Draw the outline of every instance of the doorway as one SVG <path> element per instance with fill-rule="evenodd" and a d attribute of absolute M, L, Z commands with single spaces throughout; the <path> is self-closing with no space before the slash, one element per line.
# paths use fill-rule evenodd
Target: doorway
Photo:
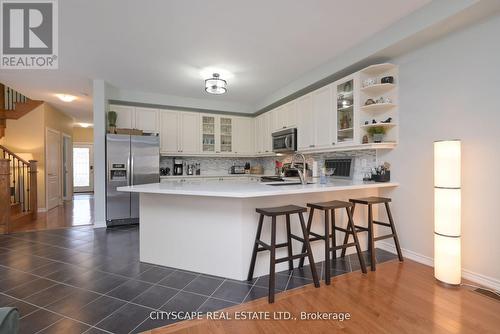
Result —
<path fill-rule="evenodd" d="M 61 172 L 62 166 L 61 151 L 61 135 L 59 131 L 48 128 L 46 128 L 46 194 L 47 210 L 49 210 L 61 204 L 62 204 L 61 188 Z"/>
<path fill-rule="evenodd" d="M 93 144 L 85 143 L 74 143 L 73 148 L 73 184 L 75 193 L 80 192 L 94 192 L 93 181 Z"/>

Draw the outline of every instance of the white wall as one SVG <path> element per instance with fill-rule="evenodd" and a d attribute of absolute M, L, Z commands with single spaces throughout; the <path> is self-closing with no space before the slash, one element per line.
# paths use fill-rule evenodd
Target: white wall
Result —
<path fill-rule="evenodd" d="M 93 96 L 94 150 L 94 227 L 97 228 L 106 226 L 105 217 L 105 212 L 106 208 L 105 204 L 106 198 L 106 191 L 105 187 L 106 175 L 105 142 L 106 126 L 106 115 L 108 102 L 107 93 L 109 89 L 108 85 L 102 80 L 97 79 L 93 81 Z"/>
<path fill-rule="evenodd" d="M 433 254 L 433 140 L 460 138 L 462 142 L 462 261 L 465 277 L 482 278 L 482 282 L 500 289 L 500 69 L 500 16 L 495 16 L 486 21 L 450 35 L 429 45 L 393 60 L 400 65 L 400 145 L 394 150 L 381 158 L 392 162 L 393 179 L 401 183 L 400 187 L 390 194 L 394 200 L 393 207 L 402 247 L 411 252 L 432 258 Z"/>

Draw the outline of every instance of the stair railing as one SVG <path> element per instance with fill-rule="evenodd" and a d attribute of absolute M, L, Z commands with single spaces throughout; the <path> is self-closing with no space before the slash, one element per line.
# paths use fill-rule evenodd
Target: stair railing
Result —
<path fill-rule="evenodd" d="M 19 205 L 22 213 L 30 212 L 33 220 L 37 218 L 37 160 L 32 160 L 26 161 L 0 144 L 0 199 L 8 206 L 7 210 L 4 205 L 0 209 L 0 230 L 5 229 L 5 233 L 9 233 L 9 226 L 8 222 L 10 217 L 10 209 L 11 205 Z"/>

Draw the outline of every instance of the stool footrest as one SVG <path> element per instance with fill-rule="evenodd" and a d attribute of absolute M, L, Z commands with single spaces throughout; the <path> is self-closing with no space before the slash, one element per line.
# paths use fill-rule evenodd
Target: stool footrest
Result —
<path fill-rule="evenodd" d="M 316 234 L 318 233 L 312 232 L 310 230 L 309 234 L 312 235 L 317 238 L 320 239 L 324 240 L 325 237 L 322 235 Z"/>
<path fill-rule="evenodd" d="M 336 230 L 343 232 L 347 234 L 352 234 L 352 231 L 339 227 L 335 227 Z"/>
<path fill-rule="evenodd" d="M 373 223 L 376 224 L 388 227 L 390 227 L 392 226 L 388 223 L 377 221 L 374 220 Z"/>
<path fill-rule="evenodd" d="M 340 249 L 344 249 L 350 247 L 356 246 L 356 243 L 354 242 L 350 243 L 349 243 L 333 247 L 330 248 L 331 251 L 339 250 Z"/>
<path fill-rule="evenodd" d="M 257 251 L 268 250 L 270 250 L 271 246 L 259 240 L 256 240 L 257 244 L 261 246 L 263 248 L 258 248 Z"/>
<path fill-rule="evenodd" d="M 374 241 L 377 241 L 386 239 L 395 237 L 395 234 L 388 234 L 390 235 L 386 235 L 377 237 L 374 238 Z"/>
<path fill-rule="evenodd" d="M 293 234 L 290 235 L 291 238 L 301 242 L 304 243 L 305 241 L 304 239 Z"/>
<path fill-rule="evenodd" d="M 306 253 L 303 253 L 295 255 L 288 257 L 280 258 L 275 261 L 277 263 L 279 263 L 291 260 L 303 258 L 307 257 L 309 255 Z"/>
<path fill-rule="evenodd" d="M 369 228 L 357 225 L 355 225 L 355 226 L 358 232 L 359 231 L 369 231 Z"/>

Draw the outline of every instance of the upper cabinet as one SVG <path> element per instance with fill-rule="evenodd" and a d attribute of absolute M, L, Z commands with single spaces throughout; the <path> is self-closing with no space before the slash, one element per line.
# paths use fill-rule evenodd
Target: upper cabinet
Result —
<path fill-rule="evenodd" d="M 110 105 L 109 110 L 111 111 L 115 111 L 117 115 L 116 126 L 118 128 L 123 128 L 130 129 L 134 128 L 135 122 L 135 107 L 125 106 L 114 105 Z"/>
<path fill-rule="evenodd" d="M 159 113 L 158 109 L 145 108 L 141 108 L 135 107 L 135 128 L 150 133 L 159 133 L 159 128 L 158 126 L 159 122 Z"/>
<path fill-rule="evenodd" d="M 359 82 L 353 78 L 353 75 L 335 83 L 336 94 L 335 99 L 336 121 L 336 143 L 340 145 L 353 144 L 355 137 L 354 135 L 355 131 L 355 106 L 357 110 L 358 100 L 358 94 L 355 94 L 355 86 Z"/>
<path fill-rule="evenodd" d="M 199 123 L 200 119 L 198 113 L 183 112 L 168 110 L 160 110 L 160 152 L 166 154 L 197 154 L 200 150 L 200 140 Z"/>
<path fill-rule="evenodd" d="M 137 129 L 147 133 L 158 133 L 160 129 L 159 128 L 159 110 L 157 109 L 115 105 L 110 105 L 109 111 L 115 111 L 117 114 L 116 128 Z"/>
<path fill-rule="evenodd" d="M 288 128 L 296 127 L 297 123 L 297 114 L 296 101 L 292 101 L 290 102 L 271 111 L 270 110 L 272 132 L 277 131 Z"/>
<path fill-rule="evenodd" d="M 234 143 L 234 153 L 240 155 L 252 155 L 256 153 L 255 143 L 254 119 L 250 117 L 235 117 L 231 120 L 233 120 Z"/>
<path fill-rule="evenodd" d="M 326 152 L 338 150 L 373 149 L 394 148 L 398 141 L 398 69 L 396 65 L 386 63 L 373 65 L 311 92 L 276 108 L 255 117 L 231 116 L 216 114 L 177 111 L 114 105 L 110 105 L 110 109 L 117 112 L 117 128 L 134 128 L 153 133 L 159 132 L 161 139 L 161 153 L 168 155 L 263 156 L 274 155 L 272 148 L 272 133 L 287 128 L 297 128 L 297 148 L 299 152 Z"/>

